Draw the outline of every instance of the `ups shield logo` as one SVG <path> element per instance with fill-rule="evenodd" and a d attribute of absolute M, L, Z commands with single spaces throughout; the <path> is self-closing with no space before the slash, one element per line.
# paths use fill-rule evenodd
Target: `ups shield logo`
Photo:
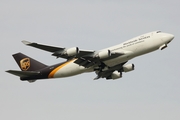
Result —
<path fill-rule="evenodd" d="M 30 67 L 30 59 L 29 58 L 25 58 L 21 60 L 20 63 L 21 69 L 24 71 L 28 70 Z"/>

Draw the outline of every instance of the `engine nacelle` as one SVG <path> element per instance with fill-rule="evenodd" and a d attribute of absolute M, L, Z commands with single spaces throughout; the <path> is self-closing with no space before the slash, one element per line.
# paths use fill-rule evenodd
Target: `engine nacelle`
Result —
<path fill-rule="evenodd" d="M 104 59 L 110 57 L 111 55 L 111 51 L 109 50 L 105 50 L 100 52 L 94 57 L 99 57 L 100 59 Z"/>
<path fill-rule="evenodd" d="M 134 70 L 135 67 L 134 64 L 128 64 L 123 66 L 123 70 L 124 72 L 128 72 Z"/>
<path fill-rule="evenodd" d="M 115 71 L 111 74 L 110 78 L 106 78 L 109 79 L 114 79 L 112 80 L 117 79 L 122 77 L 122 73 L 117 71 Z"/>
<path fill-rule="evenodd" d="M 69 56 L 74 56 L 78 54 L 79 52 L 79 48 L 78 47 L 74 47 L 72 48 L 66 49 L 64 53 L 65 54 L 67 54 Z"/>

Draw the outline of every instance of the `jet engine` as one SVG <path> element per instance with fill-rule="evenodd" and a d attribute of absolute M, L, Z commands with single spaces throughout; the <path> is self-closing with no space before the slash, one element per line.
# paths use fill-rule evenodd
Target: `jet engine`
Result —
<path fill-rule="evenodd" d="M 124 72 L 128 72 L 134 70 L 135 67 L 134 64 L 128 64 L 123 66 L 123 70 Z"/>
<path fill-rule="evenodd" d="M 99 57 L 100 59 L 104 59 L 110 57 L 111 55 L 111 51 L 109 50 L 105 50 L 100 52 L 94 57 Z"/>
<path fill-rule="evenodd" d="M 122 73 L 117 71 L 114 71 L 111 75 L 110 77 L 106 78 L 107 79 L 114 79 L 112 80 L 117 79 L 122 77 Z"/>
<path fill-rule="evenodd" d="M 72 48 L 66 49 L 64 52 L 64 54 L 67 54 L 69 56 L 74 56 L 78 54 L 79 52 L 79 48 L 78 47 L 74 47 Z"/>

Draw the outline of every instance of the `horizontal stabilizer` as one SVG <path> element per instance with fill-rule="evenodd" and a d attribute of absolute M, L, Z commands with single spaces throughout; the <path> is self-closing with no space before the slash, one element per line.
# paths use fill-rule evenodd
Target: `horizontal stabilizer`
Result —
<path fill-rule="evenodd" d="M 41 72 L 33 71 L 23 71 L 11 70 L 7 70 L 9 71 L 5 71 L 7 72 L 20 77 L 28 77 L 36 75 L 37 75 Z"/>

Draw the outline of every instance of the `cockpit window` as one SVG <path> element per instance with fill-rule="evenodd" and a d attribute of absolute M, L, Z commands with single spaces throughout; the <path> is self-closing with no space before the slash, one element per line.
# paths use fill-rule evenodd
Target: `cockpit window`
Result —
<path fill-rule="evenodd" d="M 157 31 L 156 33 L 161 33 L 161 31 Z"/>

